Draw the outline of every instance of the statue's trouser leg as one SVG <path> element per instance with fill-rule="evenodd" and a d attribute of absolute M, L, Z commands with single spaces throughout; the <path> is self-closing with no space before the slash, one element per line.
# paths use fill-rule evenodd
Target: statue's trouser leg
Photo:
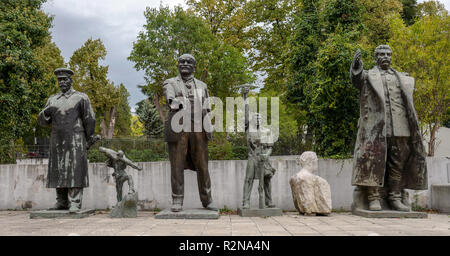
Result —
<path fill-rule="evenodd" d="M 243 202 L 242 204 L 243 208 L 249 208 L 250 206 L 250 201 L 251 191 L 253 186 L 254 178 L 254 163 L 250 158 L 247 163 L 246 172 L 244 183 L 243 192 Z"/>
<path fill-rule="evenodd" d="M 84 188 L 68 188 L 68 198 L 70 202 L 71 206 L 71 208 L 74 207 L 81 209 L 82 205 L 83 189 Z"/>
<path fill-rule="evenodd" d="M 387 183 L 389 188 L 389 192 L 388 197 L 389 201 L 394 201 L 401 200 L 402 195 L 401 193 L 402 189 L 401 184 L 402 177 L 404 170 L 405 165 L 408 159 L 410 153 L 410 149 L 408 143 L 409 137 L 392 137 L 387 139 L 387 144 L 388 146 L 387 151 L 387 162 L 386 171 L 388 172 L 387 177 Z"/>
<path fill-rule="evenodd" d="M 271 191 L 271 177 L 264 177 L 264 182 L 265 200 L 265 204 L 268 208 L 269 207 L 273 206 L 272 202 Z"/>
<path fill-rule="evenodd" d="M 131 175 L 128 175 L 127 178 L 127 180 L 129 188 L 128 192 L 131 193 L 129 192 L 133 193 L 135 192 L 133 179 Z"/>
<path fill-rule="evenodd" d="M 179 205 L 180 209 L 183 203 L 184 193 L 184 165 L 187 153 L 188 139 L 189 133 L 184 133 L 180 136 L 180 140 L 176 142 L 168 142 L 169 157 L 171 169 L 171 183 L 173 204 Z"/>
<path fill-rule="evenodd" d="M 205 132 L 190 132 L 189 135 L 189 142 L 188 144 L 189 148 L 189 152 L 195 168 L 197 172 L 197 180 L 200 199 L 202 203 L 203 207 L 207 207 L 208 205 L 212 203 L 211 188 L 211 182 L 208 167 L 208 141 Z"/>
<path fill-rule="evenodd" d="M 117 199 L 117 203 L 118 202 L 122 201 L 123 187 L 123 185 L 124 181 L 122 177 L 118 177 L 120 178 L 116 178 L 116 188 L 117 196 L 116 194 Z"/>
<path fill-rule="evenodd" d="M 367 193 L 368 201 L 380 200 L 381 199 L 380 197 L 379 190 L 377 186 L 367 186 Z"/>
<path fill-rule="evenodd" d="M 264 182 L 264 170 L 262 164 L 263 163 L 259 161 L 258 163 L 258 167 L 259 181 L 258 185 L 259 201 L 259 207 L 260 209 L 264 209 L 265 207 Z"/>
<path fill-rule="evenodd" d="M 68 193 L 68 189 L 66 188 L 56 188 L 56 198 L 57 202 L 54 208 L 57 209 L 67 209 L 69 208 Z"/>

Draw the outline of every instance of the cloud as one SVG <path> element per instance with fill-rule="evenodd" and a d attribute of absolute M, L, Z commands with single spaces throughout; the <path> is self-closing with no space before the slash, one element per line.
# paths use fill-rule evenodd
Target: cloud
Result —
<path fill-rule="evenodd" d="M 145 98 L 136 85 L 145 83 L 144 76 L 144 72 L 138 72 L 133 67 L 133 63 L 127 60 L 132 48 L 133 43 L 136 39 L 138 34 L 143 28 L 145 22 L 144 12 L 147 7 L 157 8 L 161 4 L 172 7 L 176 5 L 184 5 L 184 0 L 167 0 L 163 1 L 155 0 L 128 0 L 126 1 L 116 0 L 51 0 L 43 5 L 43 10 L 47 13 L 54 16 L 52 32 L 53 40 L 60 49 L 66 62 L 68 62 L 74 51 L 82 46 L 86 40 L 90 38 L 95 39 L 100 38 L 106 47 L 107 55 L 103 64 L 109 66 L 109 71 L 108 78 L 117 85 L 123 83 L 130 93 L 130 106 L 133 107 L 139 101 Z"/>

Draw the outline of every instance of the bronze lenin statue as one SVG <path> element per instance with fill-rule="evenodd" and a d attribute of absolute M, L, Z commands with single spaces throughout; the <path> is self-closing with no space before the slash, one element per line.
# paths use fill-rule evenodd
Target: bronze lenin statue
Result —
<path fill-rule="evenodd" d="M 360 90 L 360 116 L 358 126 L 358 131 L 354 154 L 354 164 L 351 184 L 357 186 L 354 193 L 353 209 L 361 209 L 373 211 L 387 210 L 404 211 L 410 211 L 409 202 L 404 189 L 422 190 L 427 188 L 427 172 L 425 158 L 425 154 L 416 113 L 413 102 L 414 79 L 406 73 L 398 72 L 391 67 L 392 51 L 388 45 L 380 45 L 374 50 L 374 55 L 377 65 L 369 70 L 364 70 L 360 50 L 356 51 L 350 70 L 350 77 L 354 86 Z"/>
<path fill-rule="evenodd" d="M 208 140 L 212 139 L 211 130 L 211 124 L 208 114 L 210 111 L 208 100 L 209 95 L 207 85 L 201 81 L 194 78 L 193 76 L 196 66 L 195 58 L 189 54 L 182 54 L 178 60 L 178 64 L 179 76 L 164 80 L 163 87 L 165 96 L 169 110 L 168 117 L 165 123 L 165 140 L 168 144 L 169 156 L 171 171 L 172 203 L 171 211 L 177 212 L 182 210 L 184 195 L 184 170 L 189 169 L 196 172 L 200 199 L 204 208 L 212 210 L 218 210 L 212 205 L 211 188 L 211 182 L 208 167 Z M 183 125 L 182 131 L 176 129 L 177 125 Z M 180 115 L 184 116 L 181 120 Z"/>

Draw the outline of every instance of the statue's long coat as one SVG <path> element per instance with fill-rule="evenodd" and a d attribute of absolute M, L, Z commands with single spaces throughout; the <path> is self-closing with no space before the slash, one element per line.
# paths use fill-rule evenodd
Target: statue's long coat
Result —
<path fill-rule="evenodd" d="M 371 186 L 384 187 L 387 154 L 386 131 L 385 122 L 386 122 L 385 99 L 385 94 L 380 71 L 376 65 L 375 67 L 367 71 L 361 67 L 356 71 L 350 70 L 350 75 L 352 82 L 360 91 L 360 116 L 358 124 L 358 131 L 354 155 L 354 161 L 352 177 L 352 185 Z M 418 190 L 427 189 L 427 173 L 425 157 L 426 156 L 413 103 L 414 78 L 393 70 L 399 82 L 401 91 L 401 95 L 405 104 L 410 131 L 410 146 L 411 152 L 402 177 L 402 183 L 404 188 Z"/>
<path fill-rule="evenodd" d="M 211 120 L 209 114 L 210 110 L 209 95 L 208 89 L 206 84 L 199 80 L 193 77 L 196 91 L 201 99 L 202 106 L 202 130 L 206 135 L 206 139 L 205 144 L 207 141 L 212 139 L 212 129 Z M 178 76 L 165 80 L 163 84 L 164 95 L 166 99 L 168 105 L 170 100 L 178 99 L 182 102 L 188 99 L 188 93 L 185 86 L 183 80 L 179 74 Z M 164 128 L 164 135 L 165 141 L 171 143 L 175 143 L 179 141 L 184 131 L 178 132 L 174 132 L 171 127 L 172 119 L 177 112 L 178 111 L 169 111 L 167 120 L 165 121 Z M 195 170 L 194 165 L 189 152 L 186 157 L 185 165 L 185 169 Z M 191 116 L 188 116 L 187 119 L 191 121 Z M 191 129 L 195 129 L 192 126 Z M 187 106 L 183 106 L 184 108 Z M 180 124 L 182 123 L 180 120 Z"/>
<path fill-rule="evenodd" d="M 85 94 L 72 89 L 64 94 L 60 93 L 50 96 L 43 111 L 40 112 L 38 119 L 39 124 L 45 126 L 51 125 L 50 147 L 47 182 L 47 188 L 61 188 L 88 187 L 89 183 L 88 178 L 87 145 L 87 140 L 92 139 L 95 128 L 95 115 L 92 109 L 88 96 Z M 44 113 L 46 108 L 49 112 Z"/>

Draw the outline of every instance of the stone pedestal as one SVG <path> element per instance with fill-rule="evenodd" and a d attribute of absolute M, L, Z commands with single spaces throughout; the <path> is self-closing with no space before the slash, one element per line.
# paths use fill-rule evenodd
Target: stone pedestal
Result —
<path fill-rule="evenodd" d="M 30 218 L 32 219 L 45 218 L 58 218 L 75 219 L 79 219 L 87 217 L 95 213 L 95 210 L 91 209 L 84 209 L 74 213 L 71 213 L 67 210 L 50 210 L 34 211 L 30 213 Z"/>
<path fill-rule="evenodd" d="M 166 209 L 155 215 L 156 220 L 157 219 L 218 219 L 220 216 L 218 211 L 209 210 L 205 209 L 186 209 L 179 212 L 172 212 L 170 209 Z"/>
<path fill-rule="evenodd" d="M 258 209 L 260 208 L 246 209 L 238 208 L 238 215 L 242 217 L 263 217 L 278 216 L 282 216 L 282 210 L 279 208 L 270 208 Z"/>
<path fill-rule="evenodd" d="M 361 209 L 353 209 L 351 214 L 368 218 L 427 218 L 428 214 L 424 212 L 414 212 L 412 211 L 408 212 L 396 211 L 388 210 L 376 211 L 372 211 Z"/>
<path fill-rule="evenodd" d="M 138 197 L 137 193 L 129 193 L 123 197 L 122 201 L 118 202 L 114 208 L 111 211 L 109 215 L 113 218 L 136 218 L 137 216 L 137 207 Z"/>

